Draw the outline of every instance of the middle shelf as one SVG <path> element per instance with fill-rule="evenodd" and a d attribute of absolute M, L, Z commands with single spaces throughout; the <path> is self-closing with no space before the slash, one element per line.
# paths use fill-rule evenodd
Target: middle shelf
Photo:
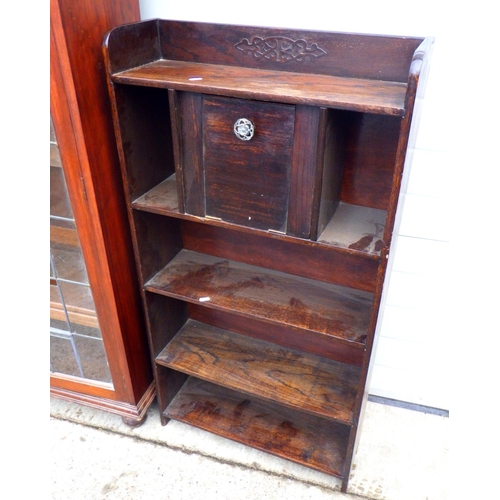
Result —
<path fill-rule="evenodd" d="M 177 334 L 156 358 L 156 363 L 219 385 L 264 399 L 280 403 L 317 416 L 326 417 L 347 424 L 352 423 L 352 416 L 361 368 L 252 338 L 189 319 Z"/>
<path fill-rule="evenodd" d="M 238 262 L 183 249 L 161 270 L 145 284 L 145 290 L 211 308 L 222 310 L 252 319 L 257 319 L 273 323 L 277 322 L 305 330 L 323 333 L 344 342 L 364 345 L 371 318 L 372 293 Z"/>
<path fill-rule="evenodd" d="M 332 218 L 318 238 L 319 243 L 335 247 L 360 252 L 369 256 L 379 256 L 384 245 L 382 239 L 385 225 L 386 211 L 378 209 L 341 202 Z M 232 224 L 209 218 L 205 218 L 183 213 L 179 210 L 176 175 L 173 174 L 133 201 L 132 206 L 136 209 L 168 216 L 212 224 L 218 224 L 232 228 Z"/>

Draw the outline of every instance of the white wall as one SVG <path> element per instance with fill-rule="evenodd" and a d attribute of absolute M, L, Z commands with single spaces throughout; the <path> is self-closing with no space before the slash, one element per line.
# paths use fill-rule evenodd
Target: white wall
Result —
<path fill-rule="evenodd" d="M 488 101 L 489 87 L 483 84 L 479 92 L 466 93 L 478 86 L 478 77 L 489 67 L 487 54 L 470 50 L 471 42 L 479 36 L 482 50 L 490 44 L 486 39 L 493 16 L 484 13 L 479 26 L 475 24 L 471 12 L 450 11 L 438 1 L 404 2 L 400 0 L 359 1 L 355 2 L 319 1 L 286 3 L 255 0 L 246 2 L 225 0 L 201 1 L 140 0 L 142 19 L 159 18 L 210 22 L 410 36 L 432 36 L 436 39 L 402 222 L 370 391 L 373 394 L 435 407 L 450 409 L 450 360 L 454 355 L 457 336 L 448 297 L 452 291 L 449 287 L 451 250 L 450 239 L 457 212 L 450 209 L 453 194 L 463 188 L 467 196 L 458 195 L 461 208 L 476 199 L 483 201 L 480 192 L 471 190 L 473 174 L 468 171 L 481 173 L 484 163 L 467 164 L 468 154 L 485 133 L 493 136 L 492 131 L 478 130 L 481 124 L 471 120 L 478 103 Z M 458 187 L 456 183 L 465 173 L 466 184 Z M 477 11 L 482 11 L 476 1 Z"/>

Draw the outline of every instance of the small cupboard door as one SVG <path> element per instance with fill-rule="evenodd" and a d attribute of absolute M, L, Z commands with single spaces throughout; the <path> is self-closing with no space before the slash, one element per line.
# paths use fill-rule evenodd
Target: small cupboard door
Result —
<path fill-rule="evenodd" d="M 270 229 L 284 231 L 286 226 L 294 130 L 295 106 L 217 97 L 204 97 L 203 102 L 203 133 L 206 203 L 206 215 L 243 225 L 266 230 Z"/>

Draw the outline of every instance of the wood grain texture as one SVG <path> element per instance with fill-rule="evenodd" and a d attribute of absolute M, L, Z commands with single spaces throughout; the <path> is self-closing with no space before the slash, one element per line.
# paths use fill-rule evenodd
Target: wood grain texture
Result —
<path fill-rule="evenodd" d="M 357 268 L 366 266 L 355 256 L 358 251 L 366 256 L 378 259 L 381 250 L 385 243 L 383 237 L 386 220 L 386 209 L 388 205 L 387 172 L 392 175 L 394 166 L 388 163 L 381 165 L 376 160 L 372 164 L 362 162 L 362 156 L 348 167 L 350 171 L 344 175 L 342 194 L 346 199 L 354 200 L 361 205 L 341 202 L 329 221 L 324 210 L 319 211 L 324 217 L 321 225 L 326 222 L 324 229 L 317 237 L 318 243 L 339 249 L 348 249 L 352 251 L 351 255 L 331 253 L 332 263 L 339 259 L 353 259 L 358 262 L 352 272 L 358 273 Z M 170 176 L 132 203 L 137 209 L 197 222 L 228 229 L 242 230 L 227 222 L 210 219 L 202 219 L 179 212 L 176 177 Z M 350 279 L 344 272 L 336 282 L 361 289 L 372 290 L 374 285 L 373 275 Z M 380 190 L 380 198 L 370 191 L 370 185 L 364 178 L 373 178 L 373 186 L 377 185 Z M 298 243 L 294 240 L 274 235 L 267 235 L 286 245 L 285 241 Z M 258 237 L 256 232 L 247 230 L 248 237 L 252 240 L 251 232 Z M 381 155 L 385 161 L 392 156 L 390 151 L 387 156 Z M 313 246 L 307 248 L 315 248 L 311 242 L 304 242 L 304 244 Z M 322 260 L 323 264 L 328 267 L 328 260 Z M 325 271 L 325 276 L 329 275 L 329 271 Z"/>
<path fill-rule="evenodd" d="M 158 20 L 152 20 L 127 24 L 111 30 L 104 35 L 103 50 L 108 70 L 112 72 L 118 72 L 136 66 L 159 59 L 161 56 L 161 49 L 158 40 Z M 139 4 L 135 3 L 139 9 Z"/>
<path fill-rule="evenodd" d="M 382 293 L 384 287 L 390 274 L 394 260 L 394 252 L 390 253 L 392 236 L 397 233 L 401 220 L 404 196 L 400 196 L 405 190 L 410 174 L 411 161 L 407 163 L 407 153 L 413 147 L 418 127 L 418 119 L 415 119 L 414 114 L 422 103 L 423 99 L 416 99 L 417 95 L 424 92 L 430 62 L 429 58 L 434 41 L 433 37 L 427 37 L 421 44 L 415 52 L 409 70 L 406 106 L 407 112 L 400 125 L 395 163 L 385 227 L 384 232 L 384 240 L 388 246 L 382 250 L 382 256 L 370 328 L 371 333 L 367 340 L 367 352 L 371 354 L 375 352 L 380 337 L 375 330 L 380 328 L 379 313 L 384 308 L 387 295 Z M 360 416 L 350 436 L 346 460 L 346 466 L 350 469 L 360 438 L 364 413 L 368 398 L 368 392 L 365 388 L 369 386 L 374 367 L 367 357 L 362 366 L 361 378 L 362 382 L 358 388 L 358 396 L 356 402 L 356 414 Z M 348 484 L 348 478 L 344 478 L 341 490 L 346 493 Z"/>
<path fill-rule="evenodd" d="M 321 170 L 322 176 L 317 181 L 315 188 L 317 192 L 316 198 L 318 206 L 313 212 L 314 217 L 312 225 L 311 239 L 316 240 L 330 221 L 336 210 L 339 203 L 344 169 L 346 125 L 346 117 L 347 113 L 340 111 L 330 109 L 326 111 L 324 118 L 324 131 L 321 138 L 323 154 L 321 158 L 322 166 Z"/>
<path fill-rule="evenodd" d="M 396 158 L 396 154 L 401 123 L 401 118 L 367 114 L 358 114 L 350 113 L 345 116 L 344 122 L 346 142 L 344 168 L 342 182 L 341 201 L 346 203 L 384 210 L 388 209 Z"/>
<path fill-rule="evenodd" d="M 176 178 L 165 175 L 148 191 L 137 195 L 131 206 L 147 220 L 149 216 L 165 217 L 173 222 L 175 245 L 168 244 L 168 254 L 158 253 L 164 267 L 145 284 L 146 295 L 158 298 L 154 322 L 150 327 L 157 351 L 178 326 L 180 331 L 156 359 L 157 382 L 163 386 L 162 409 L 187 374 L 214 381 L 222 386 L 191 379 L 162 416 L 162 423 L 171 417 L 341 477 L 343 493 L 346 489 L 366 391 L 369 362 L 372 351 L 401 176 L 419 71 L 426 49 L 421 38 L 347 34 L 156 20 L 157 39 L 146 36 L 132 43 L 134 27 L 113 30 L 107 41 L 114 51 L 127 50 L 130 56 L 110 56 L 109 77 L 114 86 L 199 93 L 210 103 L 229 103 L 228 98 L 296 106 L 296 116 L 288 214 L 292 236 L 221 219 L 239 208 L 244 188 L 230 186 L 232 158 L 214 166 L 229 187 L 217 194 L 217 203 L 226 203 L 221 192 L 228 193 L 227 208 L 221 218 L 186 214 L 176 192 Z M 144 225 L 144 244 L 163 238 L 160 225 Z M 217 135 L 222 122 L 217 117 L 208 135 L 213 134 L 212 152 L 228 144 Z M 339 419 L 343 431 L 322 427 L 327 420 L 317 414 Z M 145 252 L 147 266 L 153 270 L 154 253 Z M 203 129 L 214 117 L 208 106 Z M 221 117 L 225 105 L 214 106 Z M 160 54 L 154 61 L 152 43 Z M 182 136 L 178 143 L 189 142 L 190 137 Z M 174 326 L 165 323 L 173 313 Z"/>
<path fill-rule="evenodd" d="M 168 92 L 164 90 L 117 85 L 113 87 L 115 105 L 114 110 L 118 151 L 121 158 L 122 174 L 127 180 L 125 187 L 128 201 L 132 200 L 148 191 L 175 171 L 172 137 L 170 122 Z"/>
<path fill-rule="evenodd" d="M 176 116 L 172 116 L 172 121 L 180 124 L 180 129 L 177 133 L 180 138 L 180 143 L 177 172 L 181 174 L 180 180 L 182 187 L 184 198 L 181 202 L 185 212 L 198 216 L 206 215 L 205 190 L 205 179 L 203 159 L 203 144 L 202 95 L 189 92 L 177 92 L 178 109 L 171 109 L 171 113 L 175 112 Z"/>
<path fill-rule="evenodd" d="M 87 1 L 55 0 L 50 3 L 50 39 L 51 113 L 74 215 L 79 234 L 100 327 L 113 381 L 113 399 L 135 407 L 151 386 L 152 376 L 143 315 L 125 202 L 119 160 L 117 153 L 107 85 L 101 49 L 103 34 L 113 26 L 140 19 L 137 1 L 112 2 L 108 0 Z M 83 390 L 92 395 L 93 391 L 88 384 Z"/>
<path fill-rule="evenodd" d="M 335 75 L 356 78 L 371 78 L 389 81 L 406 82 L 411 58 L 423 38 L 354 34 L 290 29 L 183 22 L 166 20 L 158 20 L 158 26 L 162 57 L 166 59 L 238 66 L 246 66 L 250 68 L 279 69 L 284 72 L 295 71 L 311 74 Z M 285 58 L 281 57 L 285 51 L 272 50 L 277 44 L 279 37 L 286 39 L 289 56 L 297 54 L 301 47 L 314 45 L 325 52 L 319 57 L 304 55 L 297 57 Z M 258 44 L 265 49 L 272 49 L 263 56 L 263 51 L 249 50 Z"/>
<path fill-rule="evenodd" d="M 203 302 L 206 306 L 231 311 L 250 318 L 254 317 L 264 320 L 282 323 L 327 334 L 362 344 L 366 338 L 373 295 L 369 293 L 329 284 L 241 263 L 185 250 L 182 250 L 172 261 L 145 285 L 146 290 L 197 303 Z"/>
<path fill-rule="evenodd" d="M 373 259 L 371 255 L 337 249 L 328 244 L 319 244 L 302 239 L 255 231 L 235 231 L 230 227 L 212 224 L 197 224 L 192 221 L 183 221 L 181 225 L 183 244 L 185 249 L 275 270 L 373 293 L 378 265 L 378 259 Z M 358 241 L 359 233 L 351 236 L 352 242 Z M 330 234 L 325 234 L 324 239 L 328 238 Z M 332 234 L 336 233 L 332 228 Z"/>
<path fill-rule="evenodd" d="M 372 233 L 375 229 L 374 223 L 384 228 L 386 211 L 377 209 L 340 202 L 337 209 L 315 242 L 295 238 L 274 232 L 260 231 L 211 218 L 202 218 L 179 212 L 179 206 L 177 196 L 177 186 L 175 176 L 171 176 L 134 201 L 131 205 L 136 209 L 177 218 L 193 222 L 203 222 L 203 226 L 215 226 L 223 229 L 237 231 L 258 237 L 266 236 L 282 242 L 299 245 L 301 243 L 309 248 L 330 247 L 331 257 L 334 261 L 338 258 L 348 258 L 349 253 L 353 259 L 357 256 L 370 259 L 378 260 L 381 247 L 373 248 L 368 244 L 364 245 L 358 242 L 364 237 L 366 232 Z M 358 280 L 358 286 L 365 290 L 362 280 Z M 354 284 L 349 286 L 358 287 Z M 372 281 L 368 281 L 368 286 Z"/>
<path fill-rule="evenodd" d="M 177 192 L 177 196 L 175 197 L 176 209 L 181 213 L 185 213 L 185 191 L 183 170 L 184 162 L 182 132 L 182 116 L 181 111 L 182 107 L 181 100 L 181 93 L 173 90 L 168 90 L 172 136 L 172 141 L 175 169 L 175 175 L 171 176 L 175 183 Z"/>
<path fill-rule="evenodd" d="M 156 359 L 157 363 L 217 384 L 310 413 L 326 417 L 350 424 L 352 420 L 352 411 L 359 374 L 359 368 L 251 338 L 188 319 L 186 324 Z"/>
<path fill-rule="evenodd" d="M 325 118 L 326 110 L 322 108 L 307 106 L 296 106 L 292 164 L 290 179 L 290 192 L 286 233 L 290 235 L 305 238 L 311 237 L 313 219 L 317 219 L 318 201 L 319 195 L 316 190 L 316 186 L 321 183 L 323 167 Z"/>
<path fill-rule="evenodd" d="M 134 425 L 140 425 L 147 416 L 147 411 L 154 400 L 156 395 L 155 386 L 153 381 L 136 404 L 130 404 L 124 401 L 116 400 L 112 386 L 85 379 L 68 376 L 51 374 L 50 381 L 50 394 L 51 396 L 78 404 L 85 405 L 115 414 L 120 416 L 128 421 L 134 422 Z"/>
<path fill-rule="evenodd" d="M 57 286 L 55 279 L 51 279 L 50 292 L 50 318 L 56 320 L 65 322 L 69 321 L 72 325 L 81 325 L 93 328 L 99 329 L 98 321 L 96 316 L 95 309 L 90 293 L 87 287 L 64 282 L 63 289 L 64 301 L 61 295 L 60 290 Z"/>
<path fill-rule="evenodd" d="M 173 259 L 182 248 L 182 242 L 179 221 L 175 219 L 167 218 L 144 212 L 134 211 L 133 214 L 135 248 L 137 262 L 140 262 L 139 275 L 142 284 L 157 273 L 172 259 Z"/>
<path fill-rule="evenodd" d="M 218 95 L 284 103 L 331 107 L 349 110 L 400 116 L 404 113 L 404 106 L 407 84 L 374 80 L 353 79 L 345 77 L 321 75 L 315 75 L 314 79 L 300 73 L 256 69 L 165 60 L 159 60 L 139 67 L 127 70 L 112 76 L 112 82 L 133 85 L 139 85 Z"/>
<path fill-rule="evenodd" d="M 380 256 L 382 250 L 386 245 L 383 238 L 384 229 L 386 222 L 387 211 L 383 210 L 356 205 L 348 204 L 341 202 L 337 208 L 332 218 L 318 238 L 318 241 L 330 244 L 340 248 L 346 248 L 364 253 L 366 255 L 373 255 Z"/>
<path fill-rule="evenodd" d="M 188 245 L 190 249 L 262 266 L 367 291 L 374 291 L 380 249 L 377 245 L 377 239 L 373 238 L 365 244 L 359 243 L 368 233 L 376 233 L 378 223 L 383 230 L 385 219 L 385 212 L 354 205 L 341 204 L 334 216 L 315 242 L 248 228 L 217 220 L 197 217 L 180 213 L 178 207 L 176 178 L 171 176 L 144 195 L 133 202 L 133 207 L 139 210 L 182 219 L 184 245 Z M 349 217 L 354 217 L 356 223 L 351 225 Z"/>
<path fill-rule="evenodd" d="M 133 200 L 131 204 L 134 208 L 154 213 L 165 215 L 172 215 L 181 216 L 184 214 L 183 201 L 181 206 L 180 200 L 183 200 L 183 192 L 179 197 L 178 187 L 177 174 L 173 174 L 160 182 L 144 194 Z"/>
<path fill-rule="evenodd" d="M 246 397 L 239 393 L 191 377 L 165 412 L 166 416 L 281 457 L 335 476 L 342 476 L 348 433 L 348 427 L 321 418 L 307 417 L 300 413 L 280 406 L 251 397 Z"/>
<path fill-rule="evenodd" d="M 247 318 L 218 309 L 209 308 L 191 303 L 187 303 L 188 315 L 192 319 L 223 329 L 297 350 L 355 366 L 361 366 L 365 353 L 364 345 L 335 338 L 329 335 L 278 323 L 263 322 L 253 317 L 250 322 Z"/>
<path fill-rule="evenodd" d="M 388 222 L 385 228 L 385 236 L 388 241 L 394 232 L 400 225 L 404 198 L 400 196 L 400 192 L 405 192 L 410 175 L 411 155 L 407 154 L 413 150 L 423 105 L 422 97 L 426 87 L 430 63 L 430 59 L 433 48 L 434 38 L 428 37 L 421 44 L 415 54 L 411 64 L 408 79 L 408 89 L 406 103 L 407 113 L 401 121 L 400 133 L 395 156 L 395 165 L 390 194 L 390 207 L 388 211 Z"/>
<path fill-rule="evenodd" d="M 74 223 L 72 222 L 69 223 L 70 227 L 67 227 L 56 225 L 59 221 L 51 221 L 50 230 L 50 241 L 52 246 L 58 247 L 65 248 L 69 250 L 72 247 L 80 247 L 80 241 L 78 235 L 78 233 L 74 227 L 71 227 Z"/>
<path fill-rule="evenodd" d="M 290 170 L 294 137 L 294 124 L 295 110 L 293 106 L 226 98 L 218 98 L 205 96 L 203 100 L 204 170 L 206 190 L 206 211 L 207 215 L 246 226 L 266 229 L 283 230 L 287 218 Z M 234 123 L 241 118 L 246 118 L 254 124 L 255 134 L 248 142 L 237 138 L 233 130 Z"/>

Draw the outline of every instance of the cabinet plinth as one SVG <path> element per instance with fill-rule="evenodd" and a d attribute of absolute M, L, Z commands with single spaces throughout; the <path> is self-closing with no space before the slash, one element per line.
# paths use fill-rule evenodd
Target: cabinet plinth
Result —
<path fill-rule="evenodd" d="M 386 278 L 402 180 L 409 168 L 404 168 L 417 89 L 433 39 L 391 37 L 153 20 L 117 27 L 107 35 L 104 46 L 112 108 L 137 265 L 140 276 L 162 423 L 175 419 L 338 477 L 345 493 L 368 393 L 370 365 Z"/>

